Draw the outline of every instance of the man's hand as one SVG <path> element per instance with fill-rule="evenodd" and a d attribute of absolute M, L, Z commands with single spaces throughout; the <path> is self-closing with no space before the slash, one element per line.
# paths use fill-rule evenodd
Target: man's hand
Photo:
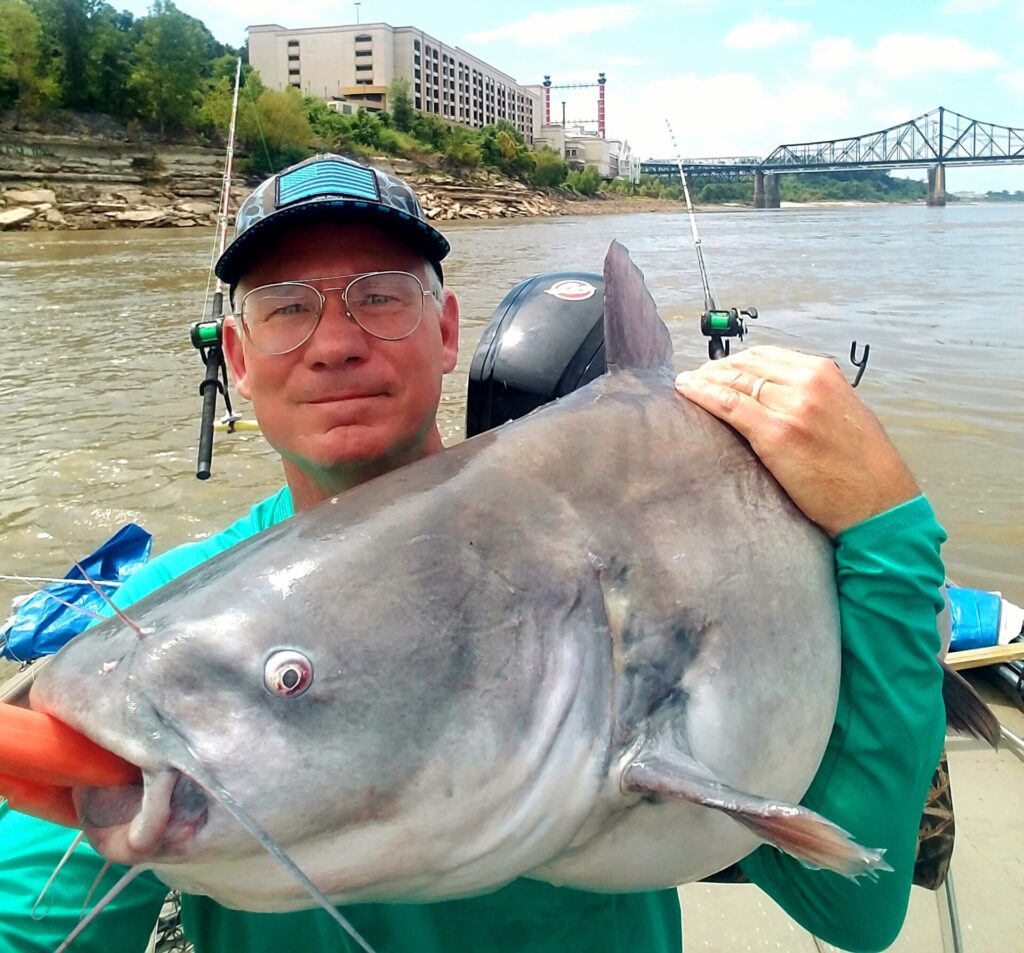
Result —
<path fill-rule="evenodd" d="M 762 346 L 746 350 L 679 375 L 676 382 L 678 392 L 732 426 L 748 440 L 754 451 L 802 511 L 831 535 L 919 495 L 918 485 L 870 410 L 860 400 L 832 361 L 776 347 Z"/>

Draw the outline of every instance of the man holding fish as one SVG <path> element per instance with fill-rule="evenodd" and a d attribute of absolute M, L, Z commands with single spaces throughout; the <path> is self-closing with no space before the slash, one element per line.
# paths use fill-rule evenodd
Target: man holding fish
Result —
<path fill-rule="evenodd" d="M 905 915 L 922 807 L 945 733 L 936 613 L 942 608 L 942 528 L 877 421 L 830 361 L 776 348 L 752 348 L 678 377 L 676 394 L 654 426 L 676 414 L 704 422 L 695 404 L 738 430 L 798 508 L 832 540 L 824 548 L 837 585 L 843 664 L 834 723 L 800 803 L 845 829 L 864 851 L 844 861 L 816 828 L 787 829 L 795 808 L 743 794 L 664 749 L 631 754 L 613 795 L 630 794 L 629 809 L 681 797 L 720 821 L 714 841 L 757 833 L 741 869 L 808 930 L 845 949 L 882 949 L 893 941 Z M 443 451 L 436 420 L 442 377 L 456 366 L 458 300 L 441 282 L 448 242 L 427 223 L 411 190 L 392 176 L 335 156 L 310 159 L 268 180 L 247 199 L 217 272 L 232 288 L 235 317 L 225 323 L 225 346 L 239 393 L 251 400 L 264 434 L 282 457 L 286 486 L 221 533 L 157 557 L 122 588 L 116 601 L 124 608 L 221 553 L 239 553 L 224 574 L 265 584 L 283 599 L 302 591 L 323 540 L 308 534 L 309 557 L 260 573 L 261 546 L 236 545 L 342 493 L 337 504 L 370 499 L 361 484 L 434 456 L 454 494 L 471 469 L 471 457 Z M 349 901 L 341 910 L 372 950 L 383 951 L 543 953 L 579 948 L 595 953 L 677 953 L 682 948 L 677 891 L 640 887 L 680 882 L 658 872 L 673 869 L 671 835 L 647 837 L 645 851 L 617 851 L 588 805 L 557 853 L 529 853 L 558 822 L 551 797 L 531 815 L 531 791 L 548 783 L 539 771 L 504 809 L 515 816 L 515 845 L 495 833 L 494 848 L 475 847 L 474 862 L 416 881 L 430 842 L 380 839 L 373 863 L 392 862 L 388 872 L 323 886 L 329 897 Z M 85 844 L 74 850 L 33 917 L 33 903 L 73 838 L 65 829 L 0 807 L 0 953 L 52 950 L 69 934 L 103 861 Z M 313 903 L 245 881 L 244 864 L 235 883 L 209 890 L 227 905 L 193 894 L 182 898 L 182 921 L 198 952 L 358 948 L 323 910 L 298 910 Z M 208 821 L 202 773 L 164 782 L 174 823 L 122 825 L 145 809 L 123 795 L 75 793 L 90 839 L 117 862 L 145 865 L 156 849 L 194 837 Z M 76 951 L 144 950 L 167 888 L 146 871 L 130 883 L 73 942 Z M 591 614 L 625 633 L 622 651 L 635 651 L 626 586 L 657 603 L 661 589 L 634 566 L 591 552 L 599 602 Z M 393 821 L 407 789 L 433 776 L 438 766 L 419 763 L 395 792 L 368 781 L 345 817 L 361 837 Z M 264 734 L 246 739 L 259 770 L 292 797 L 285 783 L 319 757 L 314 736 L 303 750 Z M 303 653 L 274 649 L 265 663 L 263 693 L 288 698 L 304 694 L 315 675 Z M 644 713 L 699 699 L 699 687 L 685 681 L 698 648 L 662 655 L 643 677 L 647 684 L 678 663 L 680 677 L 644 702 Z M 350 546 L 360 558 L 349 572 L 367 592 L 387 594 L 388 580 L 364 569 L 389 536 L 369 533 L 357 501 Z M 463 686 L 480 662 L 426 655 L 412 681 Z M 649 323 L 650 340 L 636 349 L 609 343 L 609 364 L 652 369 L 667 356 Z M 749 482 L 749 546 L 772 529 L 769 481 Z M 516 611 L 518 580 L 509 579 L 490 639 L 523 639 L 507 620 Z M 444 697 L 439 695 L 401 730 L 428 747 Z M 207 718 L 227 740 L 246 720 L 227 694 Z M 556 736 L 549 745 L 583 774 L 596 771 L 591 753 Z M 440 527 L 396 538 L 408 549 L 436 546 L 445 571 Z M 417 482 L 420 464 L 390 477 L 392 511 L 408 506 L 399 481 Z M 53 679 L 44 673 L 38 702 L 64 718 Z M 146 601 L 130 640 L 149 635 L 156 601 Z M 723 469 L 747 450 L 721 429 Z M 462 525 L 479 502 L 468 493 L 445 519 Z M 610 845 L 599 870 L 578 860 L 598 841 Z M 572 507 L 541 510 L 552 525 L 574 526 Z M 581 714 L 568 698 L 564 720 L 589 724 L 604 702 Z M 317 797 L 345 800 L 346 770 Z M 435 583 L 431 575 L 417 604 L 429 619 Z M 604 675 L 583 667 L 573 685 L 599 685 Z M 419 750 L 379 753 L 378 762 L 421 757 Z M 341 667 L 359 664 L 340 634 Z M 228 664 L 225 656 L 194 661 L 203 670 Z M 298 867 L 315 869 L 320 857 L 297 853 Z M 393 619 L 381 608 L 380 639 L 388 638 Z M 469 590 L 445 606 L 441 621 L 470 597 Z M 296 794 L 295 811 L 304 817 L 317 810 Z M 88 719 L 65 700 L 68 717 L 81 727 Z M 667 761 L 681 772 L 670 785 L 661 771 Z M 210 889 L 204 872 L 180 882 Z M 590 597 L 586 581 L 566 614 Z M 519 456 L 531 459 L 531 443 L 523 431 Z M 567 816 L 577 789 L 564 785 Z M 465 720 L 467 744 L 475 743 L 473 720 Z M 753 577 L 739 580 L 743 591 L 759 588 Z M 413 815 L 406 829 L 432 824 Z M 434 899 L 434 903 L 387 903 L 399 899 Z M 213 629 L 224 607 L 210 606 Z M 361 725 L 355 743 L 377 729 Z M 779 752 L 803 741 L 779 739 Z M 348 710 L 362 704 L 355 685 Z M 501 708 L 500 690 L 484 707 Z M 216 862 L 235 870 L 230 852 Z M 491 797 L 484 778 L 478 800 Z M 790 658 L 795 669 L 814 660 Z M 806 616 L 793 596 L 798 623 Z"/>

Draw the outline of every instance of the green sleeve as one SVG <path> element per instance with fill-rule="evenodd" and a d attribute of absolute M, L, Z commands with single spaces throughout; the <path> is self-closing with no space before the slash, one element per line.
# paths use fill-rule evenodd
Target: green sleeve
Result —
<path fill-rule="evenodd" d="M 836 562 L 842 636 L 842 674 L 836 719 L 824 759 L 802 803 L 842 826 L 862 845 L 883 848 L 893 871 L 853 881 L 825 871 L 810 870 L 770 846 L 761 847 L 741 863 L 743 871 L 809 932 L 842 949 L 871 952 L 889 947 L 901 929 L 908 903 L 922 810 L 944 740 L 945 718 L 936 616 L 943 605 L 944 572 L 938 549 L 946 537 L 925 497 L 919 497 L 842 532 L 836 539 Z"/>

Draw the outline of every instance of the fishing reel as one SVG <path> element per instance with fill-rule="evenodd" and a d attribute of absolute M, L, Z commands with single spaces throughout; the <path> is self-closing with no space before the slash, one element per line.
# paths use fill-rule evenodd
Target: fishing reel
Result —
<path fill-rule="evenodd" d="M 713 360 L 730 355 L 731 342 L 727 339 L 734 338 L 742 340 L 747 331 L 743 318 L 757 319 L 758 315 L 757 309 L 752 306 L 742 309 L 718 309 L 711 305 L 705 309 L 701 316 L 701 333 L 709 338 L 708 347 L 709 357 Z"/>

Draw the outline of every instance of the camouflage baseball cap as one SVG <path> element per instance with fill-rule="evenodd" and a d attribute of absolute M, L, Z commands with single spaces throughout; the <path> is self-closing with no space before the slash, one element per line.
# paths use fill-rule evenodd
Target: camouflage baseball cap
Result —
<path fill-rule="evenodd" d="M 429 224 L 413 191 L 406 183 L 377 169 L 337 155 L 327 154 L 307 159 L 267 179 L 248 196 L 237 213 L 234 239 L 216 262 L 215 274 L 232 287 L 268 239 L 283 227 L 302 222 L 327 221 L 377 224 L 407 242 L 426 257 L 441 276 L 440 262 L 449 253 L 450 245 L 443 235 Z"/>

